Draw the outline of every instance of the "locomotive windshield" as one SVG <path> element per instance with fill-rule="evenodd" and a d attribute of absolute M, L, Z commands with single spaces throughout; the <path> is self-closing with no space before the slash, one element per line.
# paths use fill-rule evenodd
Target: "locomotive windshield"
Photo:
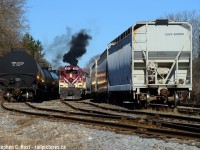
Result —
<path fill-rule="evenodd" d="M 78 71 L 76 70 L 71 70 L 73 69 L 69 70 L 66 70 L 66 74 L 70 74 L 70 73 L 74 74 L 78 74 Z"/>

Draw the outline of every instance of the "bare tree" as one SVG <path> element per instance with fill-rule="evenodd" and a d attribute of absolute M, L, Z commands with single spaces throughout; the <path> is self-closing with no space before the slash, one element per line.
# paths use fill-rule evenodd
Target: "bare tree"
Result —
<path fill-rule="evenodd" d="M 100 55 L 98 54 L 94 56 L 87 62 L 87 63 L 85 67 L 82 69 L 89 74 L 90 72 L 90 67 L 92 67 L 93 63 L 94 65 L 95 60 L 99 58 Z"/>
<path fill-rule="evenodd" d="M 167 18 L 173 21 L 185 21 L 189 22 L 192 26 L 193 30 L 193 57 L 195 61 L 198 57 L 199 53 L 199 43 L 200 27 L 200 10 L 198 11 L 195 10 L 191 11 L 185 11 L 174 14 L 169 14 L 164 17 L 161 18 Z"/>
<path fill-rule="evenodd" d="M 189 22 L 192 26 L 193 30 L 193 61 L 193 85 L 192 98 L 190 102 L 197 104 L 200 104 L 199 95 L 200 97 L 200 87 L 199 83 L 200 69 L 200 53 L 199 49 L 200 43 L 200 11 L 195 11 L 196 10 L 192 11 L 184 11 L 179 13 L 173 14 L 169 14 L 164 17 L 174 21 L 185 21 Z"/>
<path fill-rule="evenodd" d="M 27 21 L 25 16 L 26 0 L 0 0 L 0 57 L 1 57 L 9 50 L 13 47 L 19 47 L 19 43 L 20 43 L 23 33 L 27 28 L 28 30 L 28 25 L 26 25 Z"/>

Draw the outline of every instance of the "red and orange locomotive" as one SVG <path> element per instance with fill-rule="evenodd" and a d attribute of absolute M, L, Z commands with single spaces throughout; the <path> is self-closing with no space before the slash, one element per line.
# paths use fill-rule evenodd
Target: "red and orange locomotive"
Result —
<path fill-rule="evenodd" d="M 85 71 L 83 71 L 80 67 L 71 65 L 70 65 L 68 66 L 67 66 L 60 68 L 59 75 L 60 73 L 59 85 L 59 89 L 60 97 L 63 99 L 79 99 L 84 98 L 87 93 L 88 89 L 87 90 L 87 86 L 89 83 L 89 79 Z"/>

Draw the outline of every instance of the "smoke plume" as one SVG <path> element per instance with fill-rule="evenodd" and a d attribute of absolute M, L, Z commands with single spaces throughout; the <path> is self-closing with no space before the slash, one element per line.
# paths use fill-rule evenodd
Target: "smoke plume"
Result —
<path fill-rule="evenodd" d="M 52 43 L 48 45 L 45 49 L 45 55 L 46 55 L 51 58 L 53 59 L 50 60 L 52 65 L 53 69 L 58 69 L 61 65 L 62 67 L 63 54 L 65 53 L 66 49 L 69 49 L 69 44 L 71 40 L 72 33 L 72 29 L 70 27 L 66 27 L 66 33 L 59 35 L 58 35 L 53 39 Z"/>
<path fill-rule="evenodd" d="M 87 34 L 85 30 L 81 30 L 80 32 L 72 36 L 72 38 L 69 44 L 70 44 L 70 46 L 69 51 L 65 54 L 64 54 L 63 58 L 63 62 L 66 62 L 72 65 L 76 65 L 78 64 L 78 60 L 82 55 L 86 53 L 86 47 L 89 43 L 88 41 L 92 38 L 91 36 Z"/>

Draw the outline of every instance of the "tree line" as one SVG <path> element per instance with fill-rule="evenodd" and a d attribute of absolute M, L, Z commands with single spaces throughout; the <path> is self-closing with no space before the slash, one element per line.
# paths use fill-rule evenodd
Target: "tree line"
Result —
<path fill-rule="evenodd" d="M 8 52 L 13 48 L 25 48 L 26 51 L 31 55 L 43 66 L 47 66 L 51 65 L 44 59 L 43 47 L 42 44 L 39 40 L 35 40 L 28 32 L 29 27 L 28 22 L 26 18 L 26 11 L 27 9 L 26 0 L 0 0 L 0 59 Z"/>

